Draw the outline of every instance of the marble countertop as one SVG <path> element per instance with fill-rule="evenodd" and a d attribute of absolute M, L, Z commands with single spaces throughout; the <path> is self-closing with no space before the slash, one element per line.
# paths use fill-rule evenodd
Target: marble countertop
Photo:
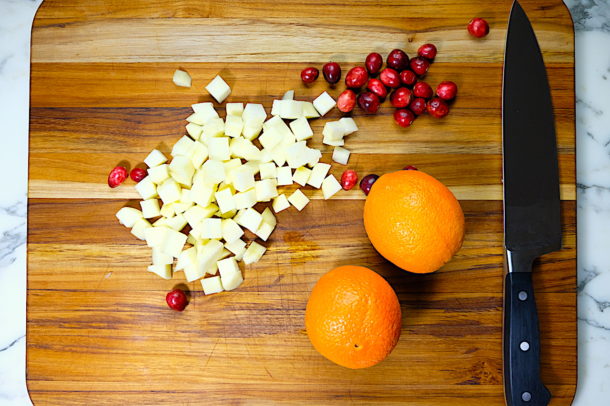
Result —
<path fill-rule="evenodd" d="M 578 345 L 579 365 L 578 390 L 573 404 L 577 406 L 591 406 L 603 404 L 610 393 L 610 309 L 610 252 L 609 246 L 610 214 L 610 52 L 610 0 L 565 0 L 572 13 L 576 32 L 576 90 L 578 249 Z M 0 309 L 0 387 L 0 405 L 30 405 L 25 382 L 25 319 L 27 200 L 30 36 L 33 17 L 42 0 L 0 0 L 0 124 L 0 135 L 2 142 L 0 153 L 0 205 Z"/>

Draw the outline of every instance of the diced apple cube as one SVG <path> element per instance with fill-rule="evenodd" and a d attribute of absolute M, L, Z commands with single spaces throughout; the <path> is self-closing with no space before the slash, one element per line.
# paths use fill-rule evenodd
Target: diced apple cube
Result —
<path fill-rule="evenodd" d="M 192 271 L 196 267 L 197 263 L 197 250 L 195 246 L 182 251 L 178 257 L 175 268 L 176 271 L 180 270 L 184 270 L 190 268 Z"/>
<path fill-rule="evenodd" d="M 279 116 L 284 119 L 297 119 L 302 116 L 303 112 L 302 111 L 302 105 L 300 102 L 292 100 L 281 100 L 279 105 L 280 111 Z"/>
<path fill-rule="evenodd" d="M 328 138 L 324 136 L 322 141 L 323 143 L 324 144 L 337 147 L 338 146 L 343 146 L 345 143 L 343 139 L 342 138 L 337 140 Z"/>
<path fill-rule="evenodd" d="M 174 212 L 171 216 L 167 217 L 161 217 L 154 222 L 152 224 L 153 227 L 169 227 L 168 224 L 168 219 L 173 217 L 175 214 Z"/>
<path fill-rule="evenodd" d="M 172 203 L 173 204 L 176 215 L 184 213 L 185 211 L 194 205 L 194 203 L 192 202 L 185 202 L 180 201 Z"/>
<path fill-rule="evenodd" d="M 179 155 L 190 156 L 192 146 L 194 145 L 195 141 L 188 136 L 185 135 L 178 140 L 174 145 L 172 149 L 171 156 L 175 157 Z"/>
<path fill-rule="evenodd" d="M 281 194 L 274 198 L 273 201 L 272 206 L 275 213 L 278 213 L 290 207 L 290 204 L 287 199 L 285 195 L 286 194 Z"/>
<path fill-rule="evenodd" d="M 253 208 L 248 208 L 239 212 L 238 216 L 236 216 L 235 220 L 238 224 L 254 233 L 255 233 L 259 226 L 262 221 L 262 215 Z"/>
<path fill-rule="evenodd" d="M 258 202 L 263 202 L 268 201 L 278 195 L 275 179 L 263 179 L 255 182 L 255 189 Z"/>
<path fill-rule="evenodd" d="M 201 280 L 201 284 L 205 295 L 209 295 L 219 293 L 224 290 L 221 281 L 220 276 L 214 276 L 202 279 Z"/>
<path fill-rule="evenodd" d="M 197 115 L 200 122 L 196 124 L 204 125 L 211 119 L 219 118 L 219 116 L 213 105 L 213 103 L 209 102 L 204 102 L 200 103 L 196 103 L 191 106 L 193 110 Z"/>
<path fill-rule="evenodd" d="M 308 160 L 307 164 L 309 167 L 313 167 L 318 163 L 322 156 L 322 154 L 320 150 L 312 148 L 309 148 L 308 155 Z"/>
<path fill-rule="evenodd" d="M 213 96 L 218 103 L 222 103 L 230 93 L 231 89 L 227 83 L 218 75 L 204 88 Z"/>
<path fill-rule="evenodd" d="M 195 142 L 191 150 L 191 156 L 190 154 L 191 161 L 195 169 L 199 169 L 203 163 L 208 157 L 208 150 L 206 146 L 200 142 Z"/>
<path fill-rule="evenodd" d="M 283 119 L 278 116 L 274 116 L 263 124 L 263 130 L 268 131 L 272 130 L 280 134 L 283 141 L 285 138 L 294 139 L 294 135 L 286 124 Z"/>
<path fill-rule="evenodd" d="M 204 182 L 210 184 L 218 184 L 225 180 L 225 168 L 222 162 L 213 159 L 209 159 L 202 165 L 201 170 L 201 175 L 199 175 Z M 199 176 L 195 175 L 195 180 L 197 180 Z"/>
<path fill-rule="evenodd" d="M 222 118 L 211 118 L 203 127 L 203 134 L 202 139 L 206 145 L 211 138 L 224 136 L 225 124 Z"/>
<path fill-rule="evenodd" d="M 273 100 L 272 104 L 271 115 L 274 116 L 280 115 L 281 108 L 281 104 L 282 100 Z"/>
<path fill-rule="evenodd" d="M 344 117 L 339 120 L 339 121 L 344 131 L 344 135 L 349 135 L 359 130 L 353 118 L 349 117 Z"/>
<path fill-rule="evenodd" d="M 160 151 L 154 148 L 144 160 L 147 166 L 151 168 L 162 164 L 167 162 L 167 157 Z"/>
<path fill-rule="evenodd" d="M 330 169 L 331 165 L 324 163 L 317 163 L 313 168 L 310 176 L 307 182 L 307 184 L 319 189 L 327 174 Z"/>
<path fill-rule="evenodd" d="M 148 178 L 157 185 L 162 183 L 162 182 L 170 177 L 169 170 L 169 165 L 164 164 L 151 168 L 147 170 L 148 174 Z"/>
<path fill-rule="evenodd" d="M 335 100 L 325 91 L 316 98 L 313 102 L 314 107 L 318 111 L 321 116 L 323 116 L 331 110 L 336 104 Z"/>
<path fill-rule="evenodd" d="M 243 122 L 241 116 L 227 115 L 225 122 L 225 134 L 233 138 L 238 137 L 241 135 L 243 128 Z"/>
<path fill-rule="evenodd" d="M 194 139 L 197 140 L 200 138 L 203 131 L 203 127 L 200 125 L 193 123 L 188 123 L 186 126 L 186 130 L 189 135 Z"/>
<path fill-rule="evenodd" d="M 267 114 L 262 104 L 247 103 L 242 114 L 242 117 L 245 123 L 250 123 L 248 122 L 257 123 L 262 123 L 267 119 Z"/>
<path fill-rule="evenodd" d="M 247 265 L 258 262 L 265 252 L 266 248 L 254 241 L 252 241 L 244 254 L 243 259 L 244 263 Z"/>
<path fill-rule="evenodd" d="M 146 200 L 140 201 L 142 212 L 143 217 L 147 219 L 156 217 L 160 216 L 160 208 L 158 199 L 150 199 Z"/>
<path fill-rule="evenodd" d="M 275 228 L 276 227 L 264 222 L 262 222 L 258 229 L 255 233 L 258 237 L 264 241 L 267 241 L 269 237 Z"/>
<path fill-rule="evenodd" d="M 210 206 L 204 207 L 197 205 L 190 208 L 184 212 L 183 216 L 187 221 L 189 225 L 193 228 L 197 227 L 203 219 L 211 217 L 218 208 Z"/>
<path fill-rule="evenodd" d="M 336 148 L 335 146 L 332 156 L 332 160 L 343 165 L 345 165 L 348 163 L 350 155 L 350 151 L 346 149 L 339 146 L 337 146 Z"/>
<path fill-rule="evenodd" d="M 222 284 L 225 290 L 232 290 L 238 287 L 243 281 L 242 273 L 234 257 L 230 257 L 217 262 L 218 269 L 219 271 Z"/>
<path fill-rule="evenodd" d="M 225 177 L 225 183 L 230 177 L 228 174 L 233 170 L 241 166 L 242 165 L 241 160 L 242 159 L 236 158 L 230 160 L 229 161 L 223 162 L 224 167 L 226 176 Z M 236 140 L 231 140 L 234 141 Z"/>
<path fill-rule="evenodd" d="M 236 116 L 241 117 L 244 110 L 244 106 L 243 103 L 238 103 L 235 102 L 231 103 L 227 103 L 225 107 L 227 116 Z"/>
<path fill-rule="evenodd" d="M 187 236 L 187 243 L 192 244 L 190 245 L 195 245 L 197 242 L 198 241 L 192 233 L 192 229 Z"/>
<path fill-rule="evenodd" d="M 222 226 L 221 219 L 217 218 L 206 218 L 202 220 L 202 221 L 199 227 L 201 228 L 201 233 L 200 231 L 201 238 L 208 239 L 218 239 L 222 238 Z"/>
<path fill-rule="evenodd" d="M 153 182 L 149 175 L 136 184 L 135 188 L 138 193 L 142 199 L 146 200 L 158 196 L 157 186 Z"/>
<path fill-rule="evenodd" d="M 227 249 L 235 255 L 235 259 L 236 261 L 240 261 L 243 257 L 244 254 L 246 250 L 246 244 L 243 240 L 239 239 L 238 239 L 226 244 L 225 245 L 226 250 Z"/>
<path fill-rule="evenodd" d="M 190 276 L 198 276 L 194 279 L 204 276 L 206 273 L 215 274 L 217 267 L 217 262 L 223 254 L 224 246 L 219 240 L 211 239 L 201 245 L 197 245 L 198 249 L 197 260 L 197 273 Z M 190 282 L 193 280 L 186 279 Z"/>
<path fill-rule="evenodd" d="M 236 240 L 241 238 L 244 233 L 240 226 L 232 219 L 222 219 L 222 238 L 226 241 L 224 242 L 230 243 Z"/>
<path fill-rule="evenodd" d="M 301 141 L 309 139 L 313 137 L 313 132 L 309 124 L 307 119 L 305 117 L 301 117 L 289 123 L 290 128 L 295 136 L 297 141 Z"/>
<path fill-rule="evenodd" d="M 277 169 L 276 165 L 272 162 L 266 162 L 268 163 L 263 163 L 259 164 L 259 170 L 261 179 L 275 179 L 277 175 Z"/>
<path fill-rule="evenodd" d="M 236 169 L 231 172 L 231 176 L 233 185 L 238 192 L 243 192 L 254 187 L 255 185 L 254 175 L 252 169 L 246 165 L 242 165 L 242 166 Z"/>
<path fill-rule="evenodd" d="M 326 177 L 322 183 L 322 188 L 324 199 L 328 199 L 334 195 L 343 188 L 334 176 L 331 174 Z"/>
<path fill-rule="evenodd" d="M 128 207 L 122 207 L 116 214 L 116 216 L 119 221 L 119 223 L 129 228 L 133 227 L 138 220 L 143 219 L 143 213 L 139 210 L 134 208 Z"/>
<path fill-rule="evenodd" d="M 168 178 L 162 183 L 157 187 L 157 191 L 160 197 L 164 204 L 171 203 L 180 200 L 181 196 L 181 188 L 179 184 L 172 178 Z"/>
<path fill-rule="evenodd" d="M 215 197 L 221 213 L 226 213 L 237 208 L 235 206 L 235 201 L 233 195 L 230 188 L 226 188 L 215 193 Z"/>
<path fill-rule="evenodd" d="M 255 160 L 251 161 L 249 161 L 243 164 L 243 166 L 250 168 L 250 169 L 255 177 L 259 172 L 259 162 Z"/>
<path fill-rule="evenodd" d="M 271 150 L 277 146 L 283 139 L 283 135 L 277 130 L 272 127 L 264 131 L 264 133 L 258 138 L 260 142 L 263 147 Z"/>
<path fill-rule="evenodd" d="M 254 206 L 258 202 L 256 198 L 256 194 L 255 187 L 246 191 L 234 194 L 235 205 L 237 210 L 246 209 Z"/>
<path fill-rule="evenodd" d="M 261 151 L 249 140 L 242 137 L 238 137 L 231 140 L 230 147 L 231 155 L 238 158 L 242 158 L 248 160 L 258 160 L 261 155 Z"/>
<path fill-rule="evenodd" d="M 147 268 L 148 271 L 156 274 L 162 278 L 168 280 L 172 278 L 172 276 L 171 265 L 167 264 L 161 265 L 162 264 L 158 265 L 152 264 L 154 265 L 149 265 Z"/>
<path fill-rule="evenodd" d="M 225 161 L 231 159 L 231 154 L 229 146 L 229 138 L 225 137 L 216 137 L 208 139 L 208 152 L 210 159 L 220 161 Z"/>
<path fill-rule="evenodd" d="M 192 80 L 190 75 L 186 72 L 182 70 L 178 69 L 174 71 L 173 78 L 173 83 L 178 86 L 190 88 L 191 86 Z"/>
<path fill-rule="evenodd" d="M 306 141 L 300 141 L 291 145 L 285 149 L 285 153 L 287 164 L 292 168 L 297 168 L 305 165 L 309 162 L 310 158 L 309 153 L 309 149 L 306 145 Z"/>
<path fill-rule="evenodd" d="M 195 169 L 191 160 L 189 157 L 179 155 L 174 157 L 169 165 L 169 172 L 171 177 L 179 183 L 187 187 L 191 187 L 194 173 L 195 173 Z"/>
<path fill-rule="evenodd" d="M 327 139 L 337 141 L 342 140 L 345 134 L 345 130 L 339 121 L 329 121 L 331 122 L 326 122 L 323 131 L 323 137 Z"/>
<path fill-rule="evenodd" d="M 162 252 L 157 248 L 152 248 L 152 261 L 153 265 L 172 265 L 174 261 L 174 258 L 170 255 L 168 255 Z"/>
<path fill-rule="evenodd" d="M 176 215 L 175 208 L 175 204 L 179 202 L 175 202 L 171 203 L 163 204 L 160 210 L 161 217 L 162 215 L 163 217 L 163 225 L 166 225 L 166 218 L 172 217 Z M 161 219 L 157 221 L 156 221 L 154 225 L 161 224 Z"/>
<path fill-rule="evenodd" d="M 262 221 L 271 225 L 274 226 L 278 223 L 276 218 L 269 207 L 267 207 L 262 213 L 261 215 L 263 219 Z"/>
<path fill-rule="evenodd" d="M 273 160 L 278 167 L 279 167 L 283 166 L 286 162 L 285 149 L 285 147 L 281 144 L 277 146 L 272 150 L 271 151 L 271 155 Z"/>
<path fill-rule="evenodd" d="M 137 220 L 131 230 L 131 233 L 136 237 L 141 240 L 145 240 L 146 239 L 145 234 L 145 230 L 152 227 L 152 226 L 149 221 L 143 218 L 138 220 Z"/>
<path fill-rule="evenodd" d="M 307 118 L 307 119 L 320 117 L 320 115 L 314 106 L 313 103 L 309 102 L 302 101 L 301 103 L 302 105 L 302 109 L 303 117 Z"/>
<path fill-rule="evenodd" d="M 305 167 L 300 167 L 295 170 L 293 177 L 293 181 L 297 183 L 302 186 L 306 185 L 312 172 L 313 171 Z"/>
<path fill-rule="evenodd" d="M 263 126 L 263 122 L 255 121 L 244 121 L 244 126 L 242 131 L 243 137 L 249 140 L 252 140 L 259 136 Z"/>
<path fill-rule="evenodd" d="M 207 206 L 213 201 L 215 193 L 217 189 L 217 185 L 204 182 L 196 181 L 193 185 L 191 192 L 191 197 L 195 203 L 203 207 Z"/>
<path fill-rule="evenodd" d="M 175 215 L 177 216 L 172 217 L 167 220 L 167 226 L 172 229 L 176 231 L 180 231 L 186 226 L 187 222 L 187 221 L 183 215 L 183 214 L 179 213 Z"/>
<path fill-rule="evenodd" d="M 300 189 L 296 189 L 288 198 L 288 201 L 296 208 L 300 211 L 309 203 L 309 199 L 302 193 Z"/>
<path fill-rule="evenodd" d="M 292 171 L 290 167 L 281 167 L 277 168 L 277 182 L 278 186 L 282 186 L 291 185 L 293 184 L 293 178 Z"/>
<path fill-rule="evenodd" d="M 282 97 L 282 100 L 293 100 L 294 98 L 294 90 L 287 90 Z"/>
<path fill-rule="evenodd" d="M 144 230 L 144 234 L 147 245 L 152 248 L 157 248 L 161 252 L 165 253 L 165 251 L 161 249 L 167 238 L 167 235 L 169 231 L 169 227 L 163 226 L 156 227 L 149 227 Z M 168 252 L 166 255 L 170 255 Z"/>
<path fill-rule="evenodd" d="M 273 161 L 273 157 L 270 149 L 262 149 L 258 160 L 259 162 L 259 164 L 269 163 Z"/>

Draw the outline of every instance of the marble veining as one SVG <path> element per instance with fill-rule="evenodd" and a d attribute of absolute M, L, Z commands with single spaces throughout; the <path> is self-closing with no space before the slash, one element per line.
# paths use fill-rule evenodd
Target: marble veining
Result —
<path fill-rule="evenodd" d="M 578 391 L 574 402 L 575 406 L 594 406 L 606 404 L 610 390 L 610 217 L 610 51 L 610 0 L 565 0 L 572 13 L 576 32 L 576 113 L 577 147 L 578 267 L 579 369 Z M 0 405 L 30 405 L 25 384 L 25 325 L 27 182 L 30 33 L 33 17 L 42 0 L 0 0 L 0 124 L 0 173 L 11 173 L 12 177 L 0 176 L 0 253 L 0 368 Z"/>

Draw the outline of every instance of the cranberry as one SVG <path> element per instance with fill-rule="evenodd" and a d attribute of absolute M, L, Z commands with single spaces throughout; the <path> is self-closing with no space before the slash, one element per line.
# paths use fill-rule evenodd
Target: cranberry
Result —
<path fill-rule="evenodd" d="M 109 173 L 108 178 L 108 185 L 112 188 L 114 188 L 118 186 L 123 183 L 126 179 L 128 175 L 126 168 L 125 168 L 121 166 L 117 166 Z"/>
<path fill-rule="evenodd" d="M 386 62 L 388 67 L 392 68 L 398 71 L 401 71 L 408 68 L 409 62 L 409 58 L 407 54 L 403 51 L 399 49 L 393 49 L 389 54 Z"/>
<path fill-rule="evenodd" d="M 486 36 L 489 32 L 489 26 L 486 20 L 479 18 L 473 18 L 469 23 L 467 27 L 469 33 L 475 37 L 480 38 Z"/>
<path fill-rule="evenodd" d="M 430 66 L 430 62 L 426 59 L 422 57 L 418 57 L 411 59 L 410 64 L 411 70 L 418 75 L 421 76 L 425 75 L 428 70 Z"/>
<path fill-rule="evenodd" d="M 188 299 L 184 291 L 180 289 L 174 289 L 166 295 L 166 301 L 169 307 L 174 310 L 179 311 L 183 311 L 188 303 Z"/>
<path fill-rule="evenodd" d="M 378 96 L 380 99 L 384 99 L 387 95 L 387 90 L 382 81 L 378 79 L 370 79 L 367 85 L 367 89 Z"/>
<path fill-rule="evenodd" d="M 366 58 L 365 62 L 365 66 L 370 75 L 373 75 L 378 74 L 382 66 L 383 62 L 382 56 L 378 53 L 370 53 Z"/>
<path fill-rule="evenodd" d="M 437 97 L 436 97 L 428 102 L 427 106 L 427 110 L 429 114 L 437 118 L 441 118 L 446 116 L 449 112 L 449 107 L 445 101 Z"/>
<path fill-rule="evenodd" d="M 335 84 L 340 80 L 341 76 L 341 69 L 338 63 L 334 62 L 328 62 L 323 67 L 323 75 L 326 81 L 331 84 Z"/>
<path fill-rule="evenodd" d="M 428 43 L 421 46 L 418 50 L 418 55 L 429 60 L 433 60 L 435 57 L 437 53 L 437 49 L 435 45 L 433 44 Z"/>
<path fill-rule="evenodd" d="M 360 88 L 366 84 L 368 80 L 368 74 L 365 68 L 360 66 L 357 66 L 349 70 L 345 78 L 345 83 L 348 88 Z"/>
<path fill-rule="evenodd" d="M 410 165 L 408 165 L 404 167 L 403 170 L 416 170 L 417 172 L 418 168 L 417 167 Z"/>
<path fill-rule="evenodd" d="M 413 92 L 416 97 L 420 97 L 425 99 L 429 99 L 433 96 L 433 92 L 431 87 L 430 86 L 430 85 L 425 82 L 417 82 L 413 88 Z"/>
<path fill-rule="evenodd" d="M 350 89 L 346 89 L 346 90 L 342 92 L 339 96 L 337 100 L 337 106 L 340 111 L 346 113 L 352 111 L 356 103 L 356 96 L 355 92 Z"/>
<path fill-rule="evenodd" d="M 408 86 L 411 86 L 416 83 L 417 79 L 417 77 L 413 71 L 409 70 L 403 70 L 400 74 L 400 79 L 402 83 Z"/>
<path fill-rule="evenodd" d="M 425 99 L 421 98 L 416 98 L 410 103 L 409 108 L 414 114 L 419 115 L 423 114 L 426 110 L 426 108 L 427 108 Z"/>
<path fill-rule="evenodd" d="M 412 124 L 416 117 L 414 113 L 411 111 L 407 109 L 397 109 L 394 113 L 394 119 L 397 124 L 402 127 L 408 127 Z"/>
<path fill-rule="evenodd" d="M 377 95 L 371 92 L 362 92 L 357 99 L 359 107 L 367 113 L 375 114 L 378 110 L 380 105 L 380 101 Z"/>
<path fill-rule="evenodd" d="M 131 179 L 136 182 L 139 182 L 147 176 L 147 172 L 145 169 L 141 168 L 135 168 L 131 170 L 130 175 Z"/>
<path fill-rule="evenodd" d="M 374 174 L 370 174 L 362 178 L 359 185 L 361 189 L 365 194 L 366 195 L 368 195 L 373 185 L 377 180 L 379 176 Z"/>
<path fill-rule="evenodd" d="M 413 96 L 411 90 L 404 87 L 397 88 L 391 95 L 390 98 L 391 105 L 398 108 L 403 108 L 408 106 L 411 101 Z"/>
<path fill-rule="evenodd" d="M 381 71 L 379 78 L 385 86 L 392 88 L 397 88 L 400 84 L 400 77 L 397 71 L 391 68 L 386 68 Z"/>
<path fill-rule="evenodd" d="M 441 99 L 446 100 L 451 100 L 455 98 L 457 93 L 457 86 L 454 82 L 450 81 L 443 81 L 437 86 L 436 93 Z"/>
<path fill-rule="evenodd" d="M 344 190 L 350 190 L 354 187 L 358 180 L 358 176 L 356 172 L 353 170 L 345 170 L 341 177 L 341 185 Z"/>
<path fill-rule="evenodd" d="M 317 79 L 319 75 L 319 71 L 317 68 L 313 67 L 309 67 L 304 69 L 301 71 L 301 78 L 304 83 L 308 84 L 312 83 Z"/>

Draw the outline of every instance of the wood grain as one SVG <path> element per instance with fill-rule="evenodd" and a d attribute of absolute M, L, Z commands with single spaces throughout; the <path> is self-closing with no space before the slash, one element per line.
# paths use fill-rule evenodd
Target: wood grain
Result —
<path fill-rule="evenodd" d="M 34 24 L 32 54 L 28 260 L 28 387 L 36 405 L 195 404 L 406 404 L 420 406 L 503 405 L 501 344 L 503 259 L 501 157 L 501 70 L 509 0 L 485 3 L 463 0 L 361 2 L 230 0 L 121 1 L 117 0 L 44 0 Z M 311 100 L 325 90 L 336 97 L 344 87 L 328 88 L 322 79 L 305 88 L 298 78 L 302 67 L 335 59 L 346 70 L 363 60 L 367 52 L 403 48 L 413 55 L 421 42 L 436 42 L 440 53 L 425 79 L 432 85 L 449 78 L 459 84 L 459 95 L 444 121 L 421 116 L 409 130 L 395 127 L 387 102 L 375 117 L 353 114 L 361 130 L 346 141 L 352 155 L 348 167 L 362 174 L 395 171 L 410 163 L 446 183 L 460 200 L 467 219 L 464 246 L 452 261 L 431 276 L 402 272 L 379 256 L 369 243 L 360 218 L 364 196 L 357 190 L 341 193 L 329 201 L 320 200 L 320 191 L 304 190 L 314 200 L 300 213 L 290 209 L 278 214 L 278 227 L 266 244 L 268 251 L 261 262 L 244 268 L 245 284 L 232 293 L 205 297 L 198 282 L 186 283 L 179 272 L 168 282 L 145 271 L 151 251 L 115 221 L 114 213 L 123 205 L 137 206 L 132 182 L 114 190 L 106 186 L 107 171 L 118 163 L 137 166 L 153 147 L 166 152 L 183 133 L 190 103 L 211 100 L 202 87 L 219 72 L 233 88 L 229 101 L 261 102 L 269 109 L 272 100 L 292 88 L 301 100 Z M 522 2 L 535 27 L 547 65 L 557 129 L 562 197 L 563 249 L 538 259 L 534 276 L 541 326 L 543 379 L 553 394 L 553 405 L 570 405 L 576 385 L 576 258 L 573 37 L 569 13 L 560 0 L 528 0 Z M 352 371 L 335 366 L 315 352 L 308 340 L 302 319 L 310 290 L 324 272 L 343 264 L 363 264 L 382 274 L 396 290 L 403 310 L 403 332 L 398 346 L 388 359 L 371 369 Z M 183 314 L 167 310 L 164 294 L 178 284 L 189 289 L 192 302 Z M 485 16 L 493 28 L 488 38 L 476 41 L 466 34 L 465 24 L 475 15 Z M 326 120 L 341 117 L 336 109 L 325 118 L 312 121 L 315 136 L 312 145 L 321 148 L 328 163 L 333 149 L 321 145 L 320 134 Z M 192 89 L 175 88 L 170 79 L 177 66 L 185 69 L 194 77 Z M 335 164 L 331 172 L 339 176 L 345 167 Z"/>

